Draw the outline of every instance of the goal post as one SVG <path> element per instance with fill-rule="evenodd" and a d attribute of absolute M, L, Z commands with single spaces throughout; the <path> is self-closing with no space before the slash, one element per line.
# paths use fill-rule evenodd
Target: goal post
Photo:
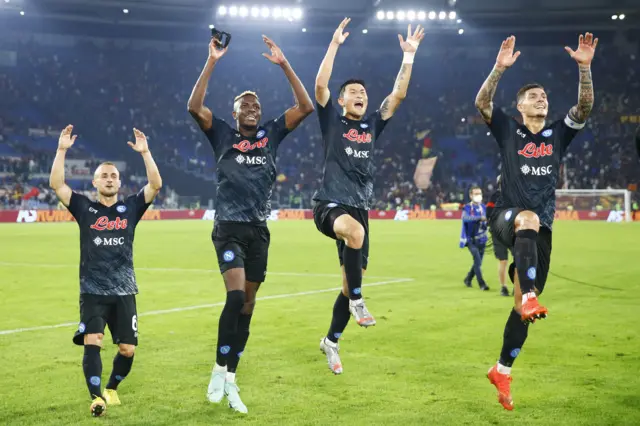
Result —
<path fill-rule="evenodd" d="M 594 211 L 595 212 L 610 211 L 608 221 L 618 222 L 619 221 L 625 221 L 629 222 L 633 220 L 631 212 L 631 192 L 626 189 L 558 189 L 556 192 L 556 210 Z"/>

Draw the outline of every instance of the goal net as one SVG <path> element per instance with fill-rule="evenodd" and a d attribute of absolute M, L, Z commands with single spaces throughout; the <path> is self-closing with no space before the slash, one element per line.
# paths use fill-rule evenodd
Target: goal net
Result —
<path fill-rule="evenodd" d="M 632 221 L 631 208 L 631 194 L 629 190 L 623 189 L 590 190 L 582 189 L 564 189 L 562 190 L 556 190 L 556 214 L 560 216 L 575 216 L 576 219 L 589 220 L 605 220 L 611 222 Z"/>

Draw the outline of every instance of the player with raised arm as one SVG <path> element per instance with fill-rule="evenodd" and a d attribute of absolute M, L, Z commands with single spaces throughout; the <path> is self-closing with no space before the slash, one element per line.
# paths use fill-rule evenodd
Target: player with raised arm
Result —
<path fill-rule="evenodd" d="M 262 54 L 271 62 L 281 67 L 293 90 L 295 104 L 279 117 L 260 125 L 261 107 L 257 94 L 253 92 L 243 92 L 235 98 L 232 116 L 235 122 L 235 128 L 216 116 L 203 104 L 209 79 L 216 64 L 228 49 L 222 49 L 218 39 L 212 38 L 209 47 L 209 57 L 188 101 L 188 110 L 207 137 L 214 151 L 217 162 L 217 195 L 214 227 L 212 237 L 227 292 L 226 301 L 219 320 L 216 358 L 207 392 L 208 401 L 218 403 L 226 396 L 232 410 L 247 414 L 247 408 L 240 398 L 235 379 L 236 369 L 249 337 L 249 329 L 259 286 L 266 278 L 270 235 L 266 222 L 271 210 L 270 198 L 276 177 L 276 153 L 281 141 L 303 121 L 314 109 L 311 99 L 279 47 L 264 35 L 263 39 L 271 54 Z"/>
<path fill-rule="evenodd" d="M 519 90 L 517 96 L 517 108 L 522 117 L 523 125 L 493 105 L 492 100 L 502 74 L 515 63 L 521 52 L 514 52 L 516 37 L 512 36 L 503 41 L 494 67 L 476 97 L 476 106 L 487 123 L 499 146 L 502 163 L 500 191 L 490 221 L 490 228 L 493 238 L 513 250 L 515 268 L 509 268 L 513 276 L 515 305 L 506 323 L 502 349 L 498 363 L 489 370 L 488 378 L 497 388 L 499 401 L 505 409 L 512 410 L 514 406 L 510 390 L 511 368 L 527 337 L 529 324 L 547 315 L 547 309 L 539 304 L 537 297 L 544 289 L 549 270 L 552 245 L 552 226 L 555 210 L 555 191 L 559 176 L 559 169 L 563 156 L 579 130 L 583 128 L 593 106 L 594 94 L 590 67 L 598 41 L 591 33 L 580 35 L 578 49 L 564 48 L 579 65 L 579 91 L 577 104 L 572 107 L 564 119 L 547 124 L 548 101 L 543 86 L 536 84 L 528 84 Z"/>
<path fill-rule="evenodd" d="M 92 401 L 90 408 L 91 416 L 100 416 L 105 413 L 106 405 L 120 405 L 117 390 L 118 384 L 130 373 L 138 340 L 138 326 L 136 304 L 137 285 L 133 265 L 133 243 L 136 226 L 162 187 L 162 181 L 157 167 L 149 150 L 146 135 L 134 128 L 135 143 L 127 142 L 143 158 L 149 183 L 136 194 L 118 202 L 118 193 L 121 184 L 119 172 L 114 163 L 106 162 L 99 165 L 94 174 L 93 185 L 98 193 L 98 201 L 94 202 L 85 196 L 73 191 L 65 182 L 65 158 L 67 150 L 74 144 L 77 135 L 72 135 L 73 126 L 69 125 L 61 133 L 50 177 L 50 186 L 60 200 L 69 210 L 77 222 L 80 229 L 80 323 L 72 341 L 77 345 L 84 345 L 83 370 Z M 118 344 L 118 352 L 114 358 L 111 376 L 103 393 L 101 387 L 102 364 L 100 353 L 103 343 L 105 324 L 109 327 L 114 345 Z"/>
<path fill-rule="evenodd" d="M 320 232 L 336 241 L 339 261 L 342 268 L 343 286 L 334 304 L 332 321 L 327 335 L 320 341 L 320 350 L 326 354 L 329 367 L 334 374 L 341 374 L 343 370 L 339 354 L 338 340 L 346 327 L 351 314 L 360 326 L 366 327 L 375 325 L 375 320 L 366 307 L 361 290 L 363 274 L 368 265 L 369 242 L 368 211 L 372 204 L 374 172 L 373 152 L 375 142 L 407 94 L 415 54 L 425 32 L 419 25 L 414 32 L 409 24 L 406 40 L 399 34 L 400 47 L 404 53 L 403 61 L 392 92 L 384 100 L 378 110 L 367 116 L 368 97 L 364 82 L 360 80 L 348 80 L 341 85 L 337 100 L 341 110 L 334 108 L 328 86 L 338 48 L 344 43 L 349 34 L 343 31 L 351 19 L 345 18 L 335 32 L 316 78 L 315 93 L 317 108 L 324 145 L 324 167 L 321 187 L 314 195 L 314 220 L 317 228 Z"/>

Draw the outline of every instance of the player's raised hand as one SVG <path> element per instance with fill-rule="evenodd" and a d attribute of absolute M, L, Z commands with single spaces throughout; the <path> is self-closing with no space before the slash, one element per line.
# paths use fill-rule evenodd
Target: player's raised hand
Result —
<path fill-rule="evenodd" d="M 149 152 L 148 144 L 147 139 L 144 133 L 139 130 L 134 128 L 133 130 L 135 138 L 135 143 L 129 141 L 128 144 L 133 150 L 141 154 L 145 154 L 145 153 Z"/>
<path fill-rule="evenodd" d="M 407 37 L 405 41 L 400 33 L 398 37 L 400 44 L 401 49 L 402 47 L 403 52 L 416 52 L 418 47 L 420 43 L 424 37 L 424 28 L 418 25 L 413 33 L 412 31 L 411 23 L 408 26 Z"/>
<path fill-rule="evenodd" d="M 500 50 L 496 59 L 496 66 L 503 68 L 508 68 L 512 66 L 520 55 L 521 53 L 519 50 L 514 53 L 515 43 L 516 39 L 515 36 L 511 36 L 502 42 Z"/>
<path fill-rule="evenodd" d="M 343 44 L 346 39 L 349 35 L 349 32 L 343 32 L 347 24 L 350 22 L 351 18 L 344 18 L 334 33 L 332 40 L 332 43 L 335 43 L 339 45 Z"/>
<path fill-rule="evenodd" d="M 262 34 L 262 39 L 269 49 L 271 54 L 263 53 L 262 56 L 263 56 L 273 63 L 277 65 L 282 65 L 287 61 L 283 53 L 279 47 L 270 39 L 266 36 Z"/>
<path fill-rule="evenodd" d="M 569 47 L 565 45 L 565 49 L 576 62 L 581 65 L 590 65 L 593 59 L 595 52 L 596 47 L 598 43 L 598 38 L 594 39 L 593 34 L 588 32 L 584 35 L 580 35 L 578 48 L 574 51 Z"/>
<path fill-rule="evenodd" d="M 60 135 L 58 145 L 58 149 L 65 150 L 69 149 L 74 143 L 78 135 L 72 135 L 73 125 L 67 125 L 62 131 Z"/>
<path fill-rule="evenodd" d="M 217 39 L 212 37 L 212 38 L 209 44 L 209 57 L 217 61 L 218 60 L 225 54 L 228 48 L 228 47 L 225 48 L 221 48 L 222 46 L 221 42 Z"/>

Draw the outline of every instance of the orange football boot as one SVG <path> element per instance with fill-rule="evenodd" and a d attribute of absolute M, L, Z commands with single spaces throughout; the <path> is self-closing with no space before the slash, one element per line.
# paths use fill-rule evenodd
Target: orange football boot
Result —
<path fill-rule="evenodd" d="M 534 292 L 531 292 L 524 296 L 523 299 L 527 299 L 522 303 L 521 312 L 521 318 L 523 322 L 529 322 L 533 323 L 538 319 L 543 319 L 547 317 L 548 312 L 547 308 L 539 304 L 538 300 Z"/>
<path fill-rule="evenodd" d="M 498 392 L 498 399 L 501 405 L 507 410 L 511 411 L 514 407 L 513 400 L 511 396 L 510 386 L 512 379 L 511 375 L 498 372 L 496 363 L 488 372 L 487 377 L 490 381 L 496 388 Z"/>

